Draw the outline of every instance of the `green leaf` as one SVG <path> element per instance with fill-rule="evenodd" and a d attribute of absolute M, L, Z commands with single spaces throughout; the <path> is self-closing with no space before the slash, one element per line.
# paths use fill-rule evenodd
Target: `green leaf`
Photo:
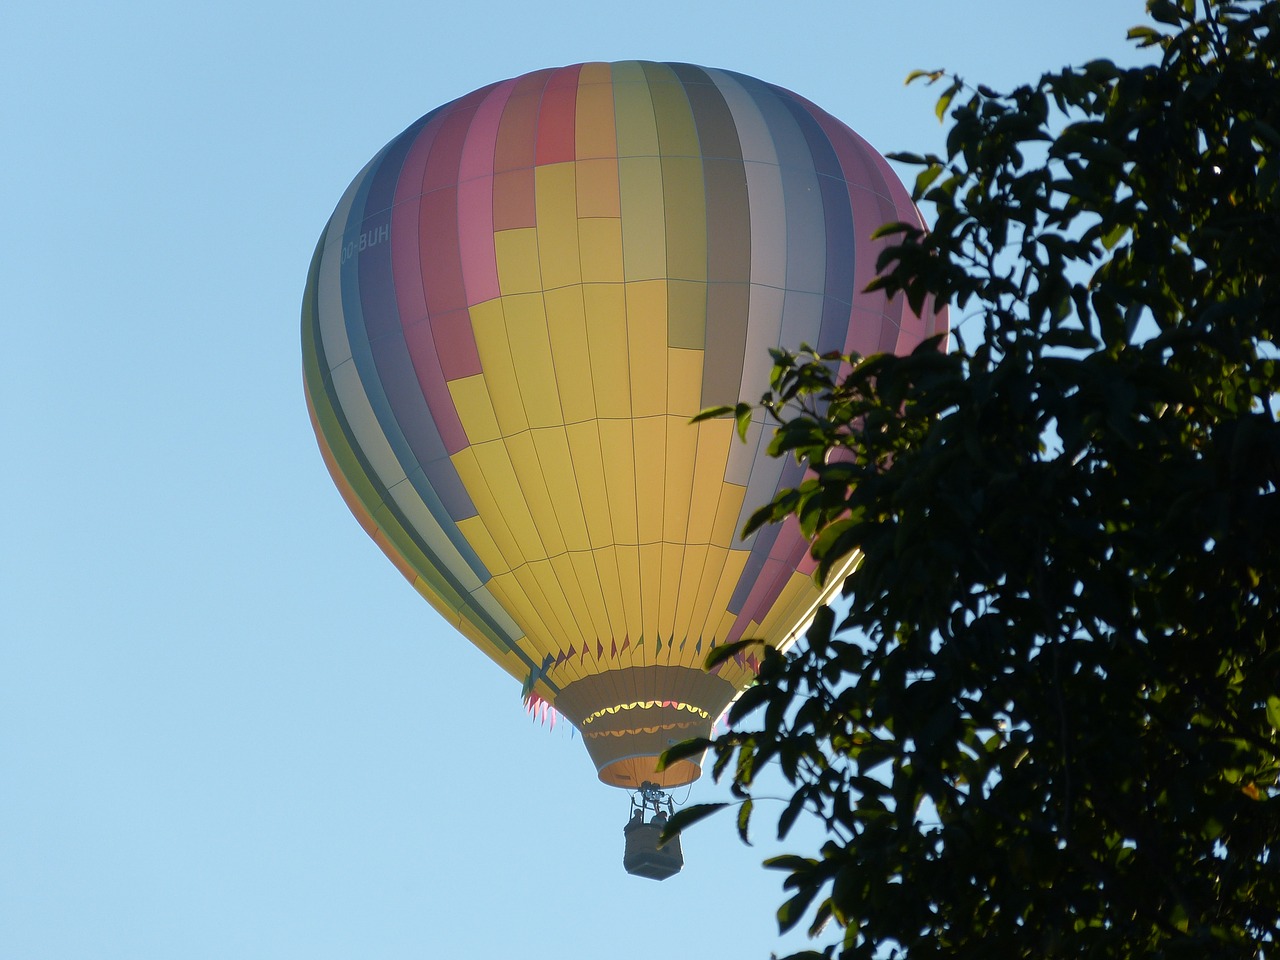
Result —
<path fill-rule="evenodd" d="M 952 83 L 940 96 L 935 106 L 935 115 L 940 121 L 944 119 L 946 113 L 956 93 L 962 89 L 962 84 L 957 80 Z"/>
<path fill-rule="evenodd" d="M 934 70 L 930 71 L 917 69 L 911 71 L 906 77 L 904 84 L 910 84 L 920 79 L 924 79 L 930 84 L 938 81 L 945 75 L 945 71 L 939 70 Z"/>
<path fill-rule="evenodd" d="M 736 407 L 725 405 L 703 409 L 688 422 L 695 423 L 736 414 Z"/>
<path fill-rule="evenodd" d="M 1280 603 L 1277 309 L 1280 299 L 1280 159 L 1280 60 L 1273 3 L 1157 0 L 1132 41 L 1155 49 L 1122 68 L 1103 58 L 1037 76 L 1005 95 L 980 85 L 966 98 L 953 75 L 916 73 L 911 79 L 943 80 L 944 163 L 924 149 L 898 155 L 916 167 L 916 190 L 932 231 L 882 227 L 874 288 L 898 305 L 950 304 L 948 339 L 902 357 L 852 358 L 836 379 L 837 354 L 780 351 L 760 416 L 777 421 L 768 450 L 816 469 L 752 514 L 747 527 L 763 540 L 777 523 L 799 524 L 822 580 L 857 556 L 834 604 L 785 655 L 773 655 L 734 709 L 748 720 L 717 739 L 714 769 L 734 776 L 739 797 L 773 760 L 789 786 L 778 831 L 813 855 L 777 861 L 787 892 L 780 923 L 842 921 L 826 952 L 866 960 L 902 952 L 987 957 L 1253 956 L 1261 938 L 1280 928 L 1280 884 L 1268 811 L 1276 799 L 1280 640 L 1273 622 Z M 824 835 L 811 842 L 793 827 L 804 809 Z"/>
<path fill-rule="evenodd" d="M 712 744 L 709 739 L 698 737 L 679 742 L 671 746 L 660 755 L 657 766 L 658 771 L 665 770 L 678 761 L 695 757 L 701 757 Z"/>
<path fill-rule="evenodd" d="M 748 403 L 739 402 L 734 409 L 734 414 L 736 422 L 738 436 L 742 442 L 746 442 L 747 438 L 747 434 L 750 426 L 754 408 Z"/>
<path fill-rule="evenodd" d="M 779 932 L 785 934 L 800 922 L 811 904 L 818 894 L 818 889 L 814 887 L 805 887 L 784 903 L 777 911 L 777 917 Z"/>
<path fill-rule="evenodd" d="M 755 638 L 745 638 L 731 643 L 721 644 L 713 647 L 706 655 L 704 660 L 703 669 L 709 671 L 713 669 L 718 665 L 750 649 L 766 646 L 765 641 Z"/>
<path fill-rule="evenodd" d="M 789 833 L 800 813 L 804 810 L 806 796 L 804 792 L 798 791 L 791 798 L 779 818 L 777 826 L 777 840 L 784 840 Z"/>
<path fill-rule="evenodd" d="M 676 811 L 669 819 L 660 836 L 664 841 L 679 834 L 685 829 L 727 807 L 730 804 L 723 802 L 695 804 Z"/>
<path fill-rule="evenodd" d="M 742 802 L 739 808 L 737 819 L 737 828 L 740 838 L 744 844 L 751 845 L 748 836 L 748 831 L 750 819 L 753 808 L 753 801 L 749 798 Z"/>

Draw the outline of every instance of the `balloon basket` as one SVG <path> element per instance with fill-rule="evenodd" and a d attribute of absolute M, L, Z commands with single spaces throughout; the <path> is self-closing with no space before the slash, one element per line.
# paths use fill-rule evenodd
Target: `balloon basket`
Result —
<path fill-rule="evenodd" d="M 633 796 L 630 819 L 624 828 L 625 844 L 623 864 L 627 874 L 663 881 L 681 871 L 684 863 L 679 835 L 661 843 L 661 836 L 673 807 L 670 796 L 647 781 L 641 788 L 638 802 Z M 665 813 L 660 806 L 664 801 L 667 808 Z"/>

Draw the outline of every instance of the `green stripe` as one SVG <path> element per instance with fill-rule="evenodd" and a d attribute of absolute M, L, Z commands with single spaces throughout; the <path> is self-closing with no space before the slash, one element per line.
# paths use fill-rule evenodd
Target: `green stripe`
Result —
<path fill-rule="evenodd" d="M 694 115 L 684 86 L 672 68 L 665 64 L 644 64 L 644 70 L 649 82 L 657 129 L 661 161 L 666 244 L 666 276 L 672 281 L 668 285 L 668 345 L 674 347 L 701 349 L 705 346 L 707 300 L 706 295 L 708 240 L 707 203 L 702 154 Z"/>

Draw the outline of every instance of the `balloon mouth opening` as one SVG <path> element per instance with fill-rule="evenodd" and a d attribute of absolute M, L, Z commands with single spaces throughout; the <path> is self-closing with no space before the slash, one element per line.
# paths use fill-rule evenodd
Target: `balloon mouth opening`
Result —
<path fill-rule="evenodd" d="M 658 755 L 622 758 L 606 764 L 598 769 L 599 780 L 607 785 L 632 790 L 639 789 L 646 781 L 663 789 L 670 789 L 690 784 L 701 776 L 700 760 L 684 759 L 677 761 L 661 771 L 657 770 Z"/>

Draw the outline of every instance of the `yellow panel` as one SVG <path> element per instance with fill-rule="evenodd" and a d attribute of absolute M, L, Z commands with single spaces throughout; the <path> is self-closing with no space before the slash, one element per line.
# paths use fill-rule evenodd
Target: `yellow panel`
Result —
<path fill-rule="evenodd" d="M 501 434 L 483 374 L 448 381 L 448 387 L 462 425 L 470 443 L 475 444 L 499 438 Z"/>
<path fill-rule="evenodd" d="M 720 580 L 721 574 L 729 554 L 727 549 L 717 546 L 709 546 L 703 555 L 703 565 L 699 574 L 698 587 L 685 631 L 690 635 L 699 635 L 706 630 L 706 625 L 711 612 L 715 592 Z"/>
<path fill-rule="evenodd" d="M 709 618 L 702 634 L 707 641 L 714 639 L 718 642 L 723 642 L 735 619 L 734 615 L 727 612 L 727 607 L 749 556 L 749 550 L 734 550 L 729 552 L 713 592 Z"/>
<path fill-rule="evenodd" d="M 642 590 L 640 567 L 640 552 L 637 546 L 619 545 L 616 549 L 618 575 L 623 599 L 625 616 L 624 633 L 640 637 L 643 631 L 643 612 L 641 604 Z"/>
<path fill-rule="evenodd" d="M 736 548 L 741 545 L 740 530 L 737 523 L 746 491 L 746 487 L 733 484 L 723 483 L 720 489 L 720 494 L 716 507 L 712 531 L 712 542 L 729 545 Z"/>
<path fill-rule="evenodd" d="M 592 218 L 578 220 L 580 265 L 583 283 L 620 283 L 624 280 L 622 246 L 622 225 L 620 219 Z"/>
<path fill-rule="evenodd" d="M 539 555 L 544 557 L 561 553 L 567 548 L 559 517 L 553 506 L 549 485 L 531 435 L 527 432 L 508 438 L 506 442 L 511 464 L 518 482 L 518 488 L 514 493 L 523 503 L 532 517 L 544 552 Z"/>
<path fill-rule="evenodd" d="M 630 157 L 619 160 L 621 205 L 622 209 L 624 274 L 626 280 L 660 279 L 667 276 L 665 223 L 660 160 L 654 157 Z"/>
<path fill-rule="evenodd" d="M 604 217 L 617 218 L 621 216 L 617 158 L 608 158 L 579 160 L 576 171 L 577 215 L 582 218 Z"/>
<path fill-rule="evenodd" d="M 624 290 L 622 284 L 583 284 L 583 292 L 586 309 L 588 337 L 591 359 L 591 374 L 596 400 L 597 415 L 602 418 L 631 418 L 630 389 L 630 370 L 627 360 L 627 335 Z"/>
<path fill-rule="evenodd" d="M 598 157 L 616 157 L 617 149 L 614 116 L 614 98 L 611 75 L 599 81 L 586 79 L 588 74 L 585 68 L 579 79 L 576 101 L 575 150 L 577 158 Z M 591 73 L 592 78 L 599 73 Z"/>
<path fill-rule="evenodd" d="M 617 147 L 619 156 L 655 156 L 659 153 L 656 122 L 648 84 L 642 68 L 638 63 L 614 63 L 614 82 L 613 87 L 617 132 Z"/>
<path fill-rule="evenodd" d="M 634 545 L 638 543 L 635 470 L 632 420 L 601 420 L 598 424 L 614 543 Z"/>
<path fill-rule="evenodd" d="M 502 295 L 536 292 L 543 288 L 539 268 L 537 228 L 526 227 L 494 232 L 494 239 L 500 287 Z"/>
<path fill-rule="evenodd" d="M 596 415 L 595 399 L 582 289 L 576 286 L 547 292 L 544 296 L 547 324 L 560 404 L 565 422 L 572 423 L 594 419 Z"/>
<path fill-rule="evenodd" d="M 485 529 L 503 558 L 504 563 L 489 565 L 493 572 L 514 568 L 524 561 L 523 548 L 510 529 L 498 501 L 494 496 L 477 455 L 477 450 L 492 448 L 502 449 L 501 442 L 493 442 L 471 447 L 452 455 L 451 460 L 477 510 L 478 522 Z M 479 544 L 473 541 L 472 545 L 479 550 Z M 474 524 L 475 519 L 464 522 Z"/>
<path fill-rule="evenodd" d="M 691 418 L 701 411 L 701 388 L 704 353 L 701 349 L 667 349 L 668 384 L 667 389 L 667 412 L 685 418 Z"/>
<path fill-rule="evenodd" d="M 577 634 L 578 639 L 571 638 L 562 644 L 562 650 L 572 643 L 578 644 L 583 640 L 596 635 L 597 631 L 591 618 L 587 595 L 594 588 L 592 584 L 584 584 L 579 581 L 577 571 L 568 554 L 560 554 L 549 559 L 548 574 L 558 586 L 567 610 L 567 615 Z"/>
<path fill-rule="evenodd" d="M 575 580 L 563 581 L 560 576 L 559 563 L 563 562 L 565 570 L 571 578 L 574 576 L 571 563 L 565 558 L 555 558 L 545 561 L 538 561 L 530 566 L 557 614 L 562 626 L 562 632 L 552 638 L 553 650 L 573 644 L 578 645 L 587 639 L 587 635 L 594 632 L 590 627 L 589 619 L 586 623 L 579 621 L 579 615 L 585 616 L 585 603 L 581 601 L 580 594 Z"/>
<path fill-rule="evenodd" d="M 602 632 L 602 636 L 624 634 L 626 629 L 626 618 L 622 584 L 619 574 L 619 561 L 617 549 L 611 546 L 592 550 L 593 564 L 599 580 L 608 619 L 608 630 Z"/>
<path fill-rule="evenodd" d="M 469 313 L 489 398 L 502 435 L 510 435 L 528 428 L 528 420 L 518 386 L 507 333 L 502 300 L 493 300 L 470 308 Z"/>
<path fill-rule="evenodd" d="M 652 543 L 640 545 L 640 568 L 642 616 L 643 626 L 642 633 L 647 636 L 654 635 L 655 631 L 660 629 L 660 604 L 662 588 L 662 563 L 663 543 Z"/>
<path fill-rule="evenodd" d="M 515 573 L 508 571 L 496 576 L 486 584 L 490 594 L 502 607 L 526 636 L 541 629 L 541 621 L 525 593 L 517 583 Z"/>
<path fill-rule="evenodd" d="M 664 488 L 666 448 L 666 417 L 652 417 L 632 421 L 634 433 L 635 505 L 638 529 L 638 539 L 641 544 L 657 543 L 663 536 Z"/>
<path fill-rule="evenodd" d="M 591 549 L 581 501 L 581 483 L 576 476 L 565 429 L 558 427 L 532 430 L 531 434 L 538 464 L 557 519 L 559 531 L 566 549 L 583 551 Z"/>
<path fill-rule="evenodd" d="M 525 632 L 526 636 L 549 636 L 552 632 L 544 621 L 541 613 L 522 585 L 518 582 L 516 573 L 512 571 L 503 574 L 490 581 L 489 588 L 494 597 Z"/>
<path fill-rule="evenodd" d="M 682 544 L 668 542 L 663 544 L 661 555 L 662 570 L 661 575 L 662 584 L 659 607 L 658 620 L 659 631 L 663 637 L 671 637 L 675 632 L 676 612 L 682 589 L 685 558 L 685 551 Z M 688 593 L 692 594 L 696 592 L 696 585 L 690 581 L 687 586 Z"/>
<path fill-rule="evenodd" d="M 554 578 L 548 560 L 539 560 L 512 571 L 515 579 L 539 615 L 545 627 L 544 631 L 531 631 L 530 636 L 544 653 L 550 653 L 562 643 L 567 644 L 578 639 L 577 632 Z"/>
<path fill-rule="evenodd" d="M 666 442 L 666 458 L 664 488 L 664 539 L 670 542 L 684 543 L 690 540 L 688 530 L 690 519 L 692 492 L 699 433 L 696 425 L 691 425 L 682 417 L 667 417 Z"/>
<path fill-rule="evenodd" d="M 588 62 L 581 66 L 578 79 L 579 87 L 579 99 L 582 95 L 582 85 L 591 84 L 611 84 L 613 76 L 611 64 L 604 62 Z"/>
<path fill-rule="evenodd" d="M 596 548 L 608 545 L 613 542 L 613 533 L 598 426 L 594 422 L 567 425 L 566 433 L 572 461 L 573 472 L 578 487 L 583 514 L 591 547 Z"/>
<path fill-rule="evenodd" d="M 542 294 L 503 297 L 503 306 L 511 354 L 520 395 L 531 427 L 558 425 L 563 422 L 556 385 L 556 378 Z"/>
<path fill-rule="evenodd" d="M 569 648 L 573 648 L 575 652 L 573 656 L 568 656 L 558 664 L 554 663 L 549 667 L 547 672 L 550 680 L 562 689 L 570 683 L 574 682 L 584 676 L 581 667 L 581 662 L 577 654 L 578 650 L 576 645 L 571 644 L 562 651 L 567 654 Z M 549 698 L 545 698 L 552 702 Z"/>
<path fill-rule="evenodd" d="M 457 527 L 492 576 L 508 571 L 510 564 L 486 526 L 482 518 L 478 515 L 458 521 Z"/>
<path fill-rule="evenodd" d="M 631 402 L 632 416 L 637 418 L 665 413 L 667 408 L 667 360 L 666 283 L 662 281 L 631 282 L 625 285 L 626 303 L 627 348 L 631 369 Z"/>
<path fill-rule="evenodd" d="M 574 575 L 582 589 L 594 635 L 601 637 L 611 634 L 612 628 L 607 609 L 604 585 L 596 564 L 596 556 L 593 552 L 572 552 L 566 556 L 573 567 Z"/>
<path fill-rule="evenodd" d="M 727 637 L 733 626 L 736 621 L 736 616 L 726 611 L 721 616 L 712 634 L 720 641 Z M 704 643 L 704 656 L 707 648 Z"/>
<path fill-rule="evenodd" d="M 690 497 L 690 515 L 687 537 L 690 542 L 729 544 L 713 538 L 713 528 L 731 444 L 736 441 L 733 421 L 726 419 L 704 421 L 697 424 L 698 442 L 693 484 Z"/>
<path fill-rule="evenodd" d="M 755 674 L 745 667 L 740 667 L 731 659 L 720 668 L 719 676 L 738 689 L 746 688 L 755 678 Z M 758 635 L 754 629 L 749 628 L 743 634 L 744 639 Z"/>
<path fill-rule="evenodd" d="M 551 289 L 581 282 L 578 252 L 577 209 L 577 192 L 575 182 L 575 165 L 572 161 L 538 166 L 535 170 L 535 195 L 541 283 L 542 289 Z"/>
<path fill-rule="evenodd" d="M 789 629 L 795 626 L 794 619 L 801 615 L 804 609 L 818 597 L 812 578 L 800 572 L 793 572 L 778 598 L 766 614 L 761 625 L 762 634 L 774 642 L 779 642 Z"/>
<path fill-rule="evenodd" d="M 543 544 L 527 503 L 526 493 L 522 490 L 506 446 L 501 442 L 492 442 L 468 448 L 475 453 L 475 464 L 490 495 L 482 508 L 480 501 L 476 503 L 480 515 L 492 531 L 499 524 L 490 520 L 486 513 L 488 508 L 496 507 L 500 515 L 500 521 L 509 529 L 521 556 L 526 561 L 547 557 L 546 548 Z M 468 491 L 473 485 L 467 483 Z"/>

